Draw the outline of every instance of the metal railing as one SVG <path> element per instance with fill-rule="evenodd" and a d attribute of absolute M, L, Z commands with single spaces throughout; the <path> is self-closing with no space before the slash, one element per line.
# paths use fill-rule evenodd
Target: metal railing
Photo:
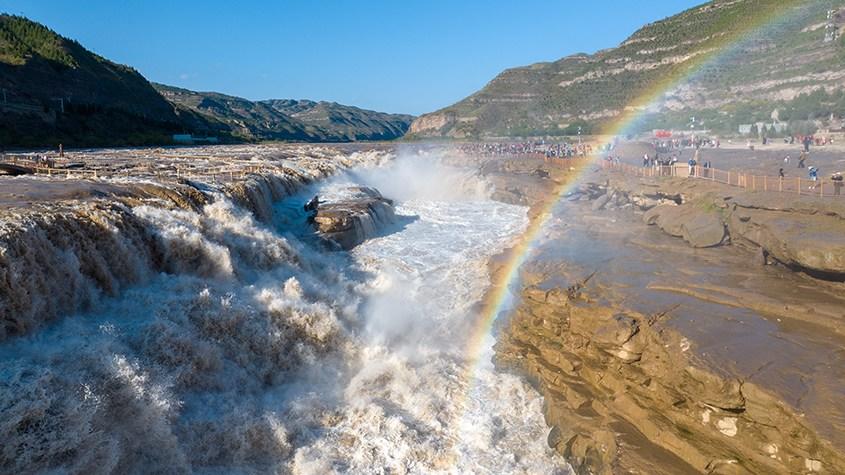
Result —
<path fill-rule="evenodd" d="M 691 168 L 687 165 L 678 164 L 666 166 L 635 166 L 628 164 L 609 161 L 603 161 L 603 168 L 618 170 L 630 175 L 642 177 L 681 177 L 712 181 L 753 191 L 764 191 L 786 193 L 798 195 L 825 197 L 841 197 L 843 183 L 820 177 L 816 180 L 798 177 L 777 177 L 760 175 L 739 171 L 729 171 L 699 166 L 695 166 Z"/>

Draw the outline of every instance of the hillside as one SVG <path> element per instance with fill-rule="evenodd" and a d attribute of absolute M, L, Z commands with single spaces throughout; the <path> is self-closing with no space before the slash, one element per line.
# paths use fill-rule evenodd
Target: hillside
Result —
<path fill-rule="evenodd" d="M 826 41 L 830 23 L 841 31 L 845 16 L 843 0 L 816 2 L 788 0 L 722 0 L 711 2 L 641 28 L 619 46 L 592 54 L 576 54 L 556 61 L 509 69 L 499 74 L 481 90 L 451 106 L 418 118 L 411 126 L 409 137 L 447 137 L 456 138 L 574 134 L 579 125 L 586 134 L 600 129 L 651 90 L 664 90 L 668 78 L 691 78 L 674 86 L 646 111 L 637 131 L 668 127 L 687 127 L 692 116 L 703 126 L 722 133 L 736 132 L 738 124 L 759 120 L 768 122 L 776 109 L 778 119 L 798 127 L 802 121 L 842 114 L 845 109 L 845 40 Z M 751 36 L 745 35 L 746 29 L 772 13 L 778 18 Z M 699 70 L 699 62 L 715 53 L 719 58 Z M 831 20 L 826 20 L 829 7 L 837 9 Z"/>
<path fill-rule="evenodd" d="M 362 109 L 333 102 L 302 100 L 268 100 L 262 102 L 275 110 L 288 115 L 310 126 L 316 127 L 340 138 L 346 140 L 375 140 L 390 139 L 400 137 L 407 131 L 414 117 L 410 115 L 398 114 L 390 114 Z"/>
<path fill-rule="evenodd" d="M 405 115 L 387 114 L 326 102 L 276 100 L 257 102 L 217 93 L 201 93 L 151 83 L 131 67 L 117 64 L 87 50 L 77 42 L 63 37 L 46 27 L 22 17 L 0 13 L 0 147 L 56 147 L 60 142 L 68 147 L 164 144 L 171 143 L 173 133 L 184 133 L 217 136 L 222 141 L 288 140 L 317 142 L 322 141 L 387 140 L 403 136 L 413 118 Z"/>
<path fill-rule="evenodd" d="M 67 144 L 108 144 L 162 142 L 168 134 L 182 130 L 171 104 L 159 95 L 146 79 L 132 68 L 114 63 L 87 50 L 75 41 L 64 38 L 44 26 L 21 17 L 0 14 L 0 87 L 4 91 L 0 101 L 0 145 L 53 146 L 60 142 Z"/>
<path fill-rule="evenodd" d="M 156 83 L 157 90 L 180 110 L 192 112 L 218 124 L 224 124 L 231 134 L 247 140 L 353 141 L 358 140 L 390 140 L 403 136 L 414 117 L 406 115 L 381 113 L 328 102 L 317 102 L 306 100 L 278 100 L 254 101 L 213 92 L 197 92 Z"/>

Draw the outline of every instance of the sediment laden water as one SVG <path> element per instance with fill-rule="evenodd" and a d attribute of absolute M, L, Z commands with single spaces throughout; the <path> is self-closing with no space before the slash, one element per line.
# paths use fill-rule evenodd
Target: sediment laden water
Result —
<path fill-rule="evenodd" d="M 300 184 L 270 178 L 237 192 L 209 192 L 209 202 L 197 210 L 159 205 L 92 202 L 75 210 L 17 224 L 19 235 L 32 240 L 2 254 L 4 295 L 22 295 L 2 303 L 8 338 L 0 344 L 0 471 L 13 473 L 55 470 L 76 473 L 205 472 L 366 473 L 553 473 L 563 463 L 547 449 L 539 396 L 515 377 L 495 373 L 488 362 L 477 367 L 470 381 L 463 377 L 474 362 L 463 352 L 472 308 L 487 286 L 486 259 L 503 249 L 526 224 L 525 209 L 486 200 L 483 183 L 432 166 L 410 167 L 400 164 L 360 171 L 289 196 Z M 329 252 L 305 230 L 301 204 L 313 192 L 328 196 L 350 183 L 371 185 L 399 201 L 395 226 L 349 253 Z"/>

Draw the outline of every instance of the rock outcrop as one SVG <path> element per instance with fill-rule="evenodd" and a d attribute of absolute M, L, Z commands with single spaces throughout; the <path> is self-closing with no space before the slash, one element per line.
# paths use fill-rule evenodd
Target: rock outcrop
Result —
<path fill-rule="evenodd" d="M 605 174 L 594 177 L 595 182 L 581 187 L 577 195 L 593 200 L 593 211 L 630 204 L 642 213 L 645 224 L 655 225 L 668 234 L 682 238 L 695 248 L 710 247 L 731 243 L 747 247 L 793 269 L 830 280 L 845 280 L 845 204 L 835 200 L 784 195 L 780 193 L 747 191 L 711 182 L 690 182 L 684 179 L 636 179 L 614 175 L 609 181 Z"/>
<path fill-rule="evenodd" d="M 844 473 L 845 459 L 780 400 L 755 384 L 700 366 L 688 352 L 689 344 L 681 335 L 662 324 L 663 315 L 645 315 L 595 301 L 578 283 L 568 288 L 529 285 L 522 293 L 522 302 L 501 333 L 496 348 L 496 364 L 529 376 L 545 396 L 545 416 L 552 429 L 547 440 L 550 446 L 562 453 L 578 473 L 707 473 L 711 474 L 792 473 Z M 529 273 L 524 277 L 529 284 L 538 284 L 538 277 Z"/>
<path fill-rule="evenodd" d="M 334 243 L 344 250 L 348 250 L 375 236 L 387 225 L 393 222 L 395 218 L 393 202 L 382 196 L 376 189 L 365 187 L 352 187 L 347 189 L 345 194 L 338 199 L 320 203 L 316 213 L 312 218 L 319 235 L 328 241 Z"/>
<path fill-rule="evenodd" d="M 642 216 L 645 224 L 656 225 L 669 235 L 682 238 L 694 247 L 713 247 L 723 244 L 727 236 L 724 222 L 716 212 L 701 209 L 694 206 L 681 206 L 664 204 L 650 209 Z"/>

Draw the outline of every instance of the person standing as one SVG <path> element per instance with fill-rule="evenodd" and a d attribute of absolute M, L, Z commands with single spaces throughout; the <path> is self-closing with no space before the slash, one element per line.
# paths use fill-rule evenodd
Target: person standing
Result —
<path fill-rule="evenodd" d="M 831 178 L 833 182 L 834 190 L 834 196 L 841 196 L 841 190 L 843 186 L 843 176 L 841 172 L 835 172 Z"/>
<path fill-rule="evenodd" d="M 691 177 L 694 176 L 695 172 L 696 161 L 694 157 L 691 157 L 688 161 L 689 174 L 687 175 Z"/>

